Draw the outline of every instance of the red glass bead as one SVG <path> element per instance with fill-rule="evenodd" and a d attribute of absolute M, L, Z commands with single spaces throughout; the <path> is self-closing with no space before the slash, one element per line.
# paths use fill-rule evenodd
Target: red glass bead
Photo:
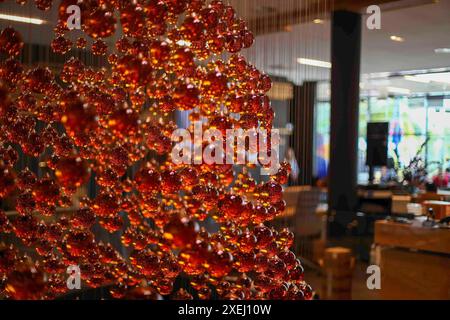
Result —
<path fill-rule="evenodd" d="M 38 181 L 37 182 L 34 187 L 32 192 L 33 196 L 37 203 L 38 202 L 52 204 L 56 202 L 60 194 L 59 188 L 58 187 L 54 181 L 49 178 L 45 178 Z"/>
<path fill-rule="evenodd" d="M 4 244 L 0 244 L 0 273 L 5 274 L 13 270 L 16 264 L 17 255 L 18 253 L 16 249 L 15 250 L 13 246 L 9 246 L 9 247 Z"/>
<path fill-rule="evenodd" d="M 62 36 L 60 36 L 58 37 L 52 41 L 51 45 L 52 51 L 59 54 L 63 54 L 67 53 L 70 49 L 72 45 L 72 42 Z"/>
<path fill-rule="evenodd" d="M 191 84 L 186 84 L 180 83 L 175 89 L 172 96 L 173 102 L 176 106 L 182 110 L 190 110 L 198 106 L 199 102 L 199 92 L 197 88 Z"/>
<path fill-rule="evenodd" d="M 89 208 L 81 208 L 76 211 L 72 217 L 70 221 L 72 225 L 76 228 L 88 229 L 89 228 L 94 224 L 96 220 L 95 213 Z"/>
<path fill-rule="evenodd" d="M 17 84 L 23 77 L 23 68 L 22 64 L 18 61 L 14 59 L 10 58 L 2 63 L 0 63 L 0 78 L 5 81 L 11 84 Z"/>
<path fill-rule="evenodd" d="M 34 0 L 36 7 L 40 10 L 46 11 L 50 9 L 52 5 L 53 0 Z"/>
<path fill-rule="evenodd" d="M 103 9 L 97 9 L 89 14 L 83 22 L 84 32 L 94 39 L 99 38 L 107 38 L 115 33 L 116 24 L 116 20 L 114 16 L 113 12 L 108 11 Z"/>
<path fill-rule="evenodd" d="M 106 55 L 108 47 L 106 43 L 104 41 L 100 40 L 96 40 L 93 44 L 91 48 L 92 53 L 95 55 L 100 55 L 98 56 L 105 55 Z"/>
<path fill-rule="evenodd" d="M 14 29 L 10 27 L 6 27 L 8 28 L 3 29 L 0 34 L 0 52 L 6 53 L 7 54 L 11 56 L 15 56 L 19 55 L 24 45 L 22 38 L 22 37 L 19 32 Z"/>
<path fill-rule="evenodd" d="M 0 198 L 3 198 L 10 194 L 15 188 L 15 176 L 11 169 L 3 167 L 3 169 L 0 165 Z"/>
<path fill-rule="evenodd" d="M 226 251 L 214 251 L 208 259 L 208 265 L 207 270 L 213 277 L 220 278 L 226 275 L 231 271 L 233 267 L 232 262 L 233 264 L 233 257 L 231 253 Z"/>
<path fill-rule="evenodd" d="M 92 209 L 98 217 L 106 217 L 114 214 L 118 211 L 119 207 L 118 202 L 115 196 L 105 191 L 104 192 L 100 192 L 100 194 L 93 200 Z"/>
<path fill-rule="evenodd" d="M 9 272 L 7 276 L 6 290 L 13 300 L 36 300 L 40 298 L 46 288 L 46 281 L 45 274 L 41 270 L 37 268 L 35 264 L 28 259 L 24 259 L 17 264 L 13 271 Z"/>
<path fill-rule="evenodd" d="M 47 93 L 52 90 L 51 85 L 52 87 L 54 77 L 50 69 L 46 68 L 39 67 L 29 71 L 25 78 L 25 84 L 27 88 L 31 91 L 35 93 Z"/>
<path fill-rule="evenodd" d="M 182 184 L 181 178 L 179 174 L 175 171 L 165 171 L 161 173 L 161 189 L 163 193 L 167 194 L 171 194 L 179 192 L 181 188 Z"/>
<path fill-rule="evenodd" d="M 60 185 L 64 187 L 79 187 L 84 184 L 88 177 L 87 166 L 83 160 L 80 158 L 73 157 L 60 160 L 56 165 L 55 175 Z"/>
<path fill-rule="evenodd" d="M 78 230 L 76 231 L 71 231 L 66 235 L 65 240 L 67 250 L 72 256 L 77 257 L 82 256 L 89 252 L 89 251 L 93 249 L 94 245 L 94 240 L 93 236 L 90 232 Z"/>
<path fill-rule="evenodd" d="M 242 199 L 240 196 L 236 195 L 225 195 L 223 199 L 219 200 L 218 207 L 219 210 L 223 212 L 225 216 L 232 219 L 238 217 L 242 211 L 243 209 L 242 203 L 243 205 Z"/>
<path fill-rule="evenodd" d="M 181 219 L 176 217 L 166 224 L 164 228 L 164 238 L 168 240 L 174 247 L 179 248 L 183 248 L 187 246 L 192 246 L 196 239 L 199 229 L 198 223 L 194 221 L 184 218 Z"/>

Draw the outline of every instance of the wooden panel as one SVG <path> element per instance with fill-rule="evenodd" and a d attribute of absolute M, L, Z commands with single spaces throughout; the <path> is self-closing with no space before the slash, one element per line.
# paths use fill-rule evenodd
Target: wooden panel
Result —
<path fill-rule="evenodd" d="M 425 201 L 444 201 L 446 197 L 443 195 L 431 192 L 427 193 L 426 193 L 418 195 L 416 199 L 417 202 L 422 203 Z"/>
<path fill-rule="evenodd" d="M 444 256 L 424 253 L 410 252 L 399 249 L 382 249 L 380 266 L 381 270 L 381 299 L 450 299 L 450 258 Z"/>
<path fill-rule="evenodd" d="M 429 208 L 433 209 L 434 214 L 436 219 L 440 220 L 448 216 L 450 216 L 450 202 L 438 201 L 424 201 L 423 204 L 424 211 L 425 215 L 427 213 Z"/>
<path fill-rule="evenodd" d="M 408 213 L 408 203 L 411 203 L 412 197 L 409 195 L 392 195 L 392 199 L 391 212 L 393 214 L 403 214 Z"/>
<path fill-rule="evenodd" d="M 381 245 L 396 247 L 408 248 L 433 252 L 450 254 L 450 229 L 443 229 L 431 228 L 417 227 L 406 224 L 402 224 L 384 220 L 375 222 L 375 243 Z"/>

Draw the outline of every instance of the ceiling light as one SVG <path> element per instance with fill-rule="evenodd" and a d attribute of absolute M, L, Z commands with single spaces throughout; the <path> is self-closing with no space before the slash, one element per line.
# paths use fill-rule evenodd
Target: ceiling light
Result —
<path fill-rule="evenodd" d="M 5 14 L 0 14 L 0 19 L 5 20 L 11 21 L 20 22 L 31 24 L 41 25 L 41 24 L 45 23 L 45 21 L 40 19 L 27 17 L 18 16 Z"/>
<path fill-rule="evenodd" d="M 325 21 L 319 18 L 317 18 L 313 20 L 313 23 L 318 24 L 323 24 L 324 22 Z"/>
<path fill-rule="evenodd" d="M 378 73 L 363 74 L 363 79 L 371 79 L 386 78 L 390 76 L 390 73 L 388 72 L 376 72 Z"/>
<path fill-rule="evenodd" d="M 285 31 L 287 32 L 291 32 L 293 29 L 291 25 L 286 25 L 284 28 Z"/>
<path fill-rule="evenodd" d="M 408 89 L 395 87 L 387 87 L 387 91 L 391 93 L 405 94 L 408 95 L 412 92 Z"/>
<path fill-rule="evenodd" d="M 450 48 L 437 48 L 433 51 L 436 53 L 450 53 Z"/>
<path fill-rule="evenodd" d="M 394 35 L 391 35 L 390 38 L 392 41 L 400 42 L 404 42 L 405 41 L 403 37 L 398 36 Z"/>
<path fill-rule="evenodd" d="M 186 40 L 178 40 L 176 43 L 180 46 L 190 47 L 191 46 L 191 42 Z"/>
<path fill-rule="evenodd" d="M 304 58 L 298 58 L 297 61 L 300 64 L 314 66 L 316 67 L 331 68 L 332 64 L 329 62 L 317 60 Z"/>
<path fill-rule="evenodd" d="M 449 83 L 450 85 L 450 72 L 439 72 L 441 73 L 437 73 L 419 74 L 414 76 L 414 77 L 422 80 L 426 80 L 431 82 Z"/>
<path fill-rule="evenodd" d="M 403 77 L 405 78 L 403 79 L 416 82 L 425 83 L 429 83 L 432 81 L 427 79 L 426 79 L 415 76 L 411 76 L 407 75 Z"/>

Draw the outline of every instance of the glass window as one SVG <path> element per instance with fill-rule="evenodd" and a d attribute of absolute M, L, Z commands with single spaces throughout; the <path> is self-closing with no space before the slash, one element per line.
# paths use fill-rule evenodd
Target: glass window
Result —
<path fill-rule="evenodd" d="M 450 97 L 411 97 L 391 96 L 386 98 L 370 97 L 365 97 L 360 100 L 359 121 L 358 162 L 358 183 L 368 183 L 368 168 L 366 164 L 367 140 L 367 122 L 389 122 L 388 156 L 396 166 L 407 166 L 416 153 L 428 138 L 428 142 L 423 149 L 421 155 L 428 165 L 428 171 L 430 176 L 434 175 L 439 167 L 450 168 Z M 318 178 L 323 178 L 327 171 L 329 161 L 330 121 L 330 103 L 326 101 L 318 101 L 316 107 L 316 116 L 315 153 L 314 173 Z"/>
<path fill-rule="evenodd" d="M 314 140 L 315 148 L 314 171 L 314 176 L 320 179 L 323 179 L 327 177 L 329 159 L 330 129 L 330 102 L 318 102 L 316 106 L 315 125 L 315 142 Z"/>

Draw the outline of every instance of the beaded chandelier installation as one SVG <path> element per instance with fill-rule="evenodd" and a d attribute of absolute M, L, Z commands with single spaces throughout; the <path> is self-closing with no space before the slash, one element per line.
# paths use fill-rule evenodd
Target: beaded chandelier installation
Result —
<path fill-rule="evenodd" d="M 59 3 L 59 22 L 55 28 L 50 50 L 66 59 L 60 71 L 49 65 L 27 66 L 19 61 L 24 47 L 23 35 L 9 26 L 0 31 L 0 199 L 13 198 L 16 215 L 10 215 L 0 210 L 0 235 L 17 238 L 26 250 L 0 243 L 0 296 L 12 299 L 54 299 L 69 293 L 67 267 L 78 266 L 84 288 L 107 287 L 112 298 L 187 299 L 312 299 L 312 289 L 304 282 L 302 265 L 291 250 L 294 236 L 288 229 L 276 230 L 266 224 L 285 210 L 281 184 L 286 184 L 290 170 L 289 164 L 281 163 L 277 172 L 264 182 L 256 182 L 249 173 L 250 164 L 239 167 L 223 163 L 175 164 L 170 156 L 174 145 L 172 134 L 177 128 L 173 115 L 175 111 L 189 111 L 189 121 L 202 121 L 203 127 L 224 130 L 235 128 L 249 129 L 257 127 L 271 131 L 274 115 L 267 93 L 271 87 L 271 78 L 251 65 L 239 52 L 253 44 L 254 38 L 244 21 L 237 17 L 232 7 L 216 0 L 207 3 L 203 0 L 64 0 Z M 69 39 L 70 5 L 80 8 L 82 32 L 86 35 L 73 42 Z M 89 47 L 91 53 L 105 60 L 105 67 L 95 68 L 68 54 L 75 46 L 79 51 Z M 125 254 L 115 247 L 96 238 L 95 228 L 120 235 Z M 38 159 L 41 175 L 29 169 L 17 170 L 17 164 L 23 155 Z M 34 0 L 36 8 L 46 11 L 54 5 L 52 0 Z M 90 183 L 95 186 L 96 194 L 78 197 L 79 190 Z M 213 220 L 217 227 L 215 232 L 204 227 L 205 220 Z M 176 288 L 177 279 L 187 279 L 185 288 Z M 114 47 L 104 41 L 118 34 Z M 67 214 L 59 213 L 66 207 Z"/>

